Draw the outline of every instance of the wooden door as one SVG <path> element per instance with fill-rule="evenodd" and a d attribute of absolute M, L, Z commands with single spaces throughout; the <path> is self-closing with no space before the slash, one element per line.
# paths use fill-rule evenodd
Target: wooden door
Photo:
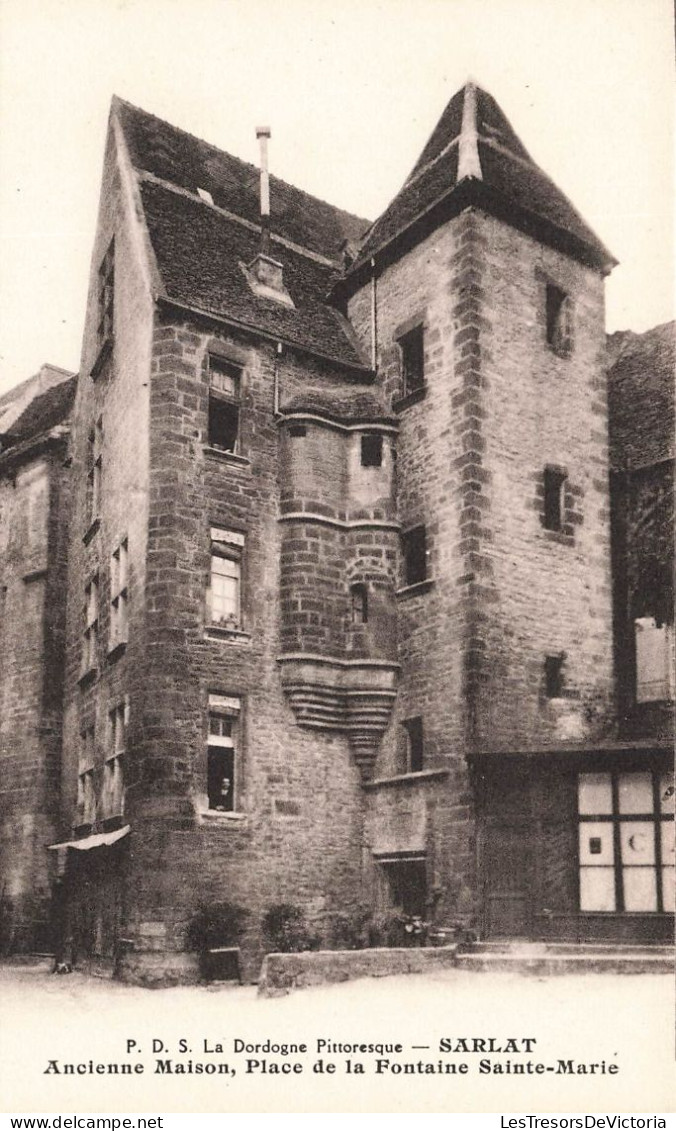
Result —
<path fill-rule="evenodd" d="M 487 938 L 530 937 L 532 928 L 531 916 L 532 882 L 532 853 L 527 831 L 523 826 L 488 823 L 484 830 L 483 847 L 483 874 L 485 933 Z"/>

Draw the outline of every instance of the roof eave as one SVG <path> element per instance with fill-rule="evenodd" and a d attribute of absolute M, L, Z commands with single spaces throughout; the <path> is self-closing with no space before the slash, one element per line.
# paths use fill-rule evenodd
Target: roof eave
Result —
<path fill-rule="evenodd" d="M 478 178 L 468 177 L 447 190 L 407 224 L 386 240 L 365 252 L 352 266 L 347 274 L 337 281 L 331 291 L 332 301 L 346 299 L 370 277 L 373 260 L 380 269 L 395 261 L 437 227 L 469 207 L 476 206 L 493 215 L 529 235 L 537 235 L 543 241 L 605 275 L 609 274 L 618 261 L 596 237 L 587 242 L 543 216 L 515 204 L 513 200 Z"/>

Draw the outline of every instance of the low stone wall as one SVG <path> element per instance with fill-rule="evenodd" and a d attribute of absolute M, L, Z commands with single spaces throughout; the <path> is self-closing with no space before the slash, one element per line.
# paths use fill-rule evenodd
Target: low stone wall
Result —
<path fill-rule="evenodd" d="M 457 945 L 431 948 L 379 948 L 360 950 L 305 952 L 290 954 L 268 954 L 263 961 L 258 989 L 259 995 L 269 997 L 285 995 L 295 989 L 339 982 L 365 977 L 381 977 L 398 974 L 423 973 L 435 969 L 455 966 Z"/>

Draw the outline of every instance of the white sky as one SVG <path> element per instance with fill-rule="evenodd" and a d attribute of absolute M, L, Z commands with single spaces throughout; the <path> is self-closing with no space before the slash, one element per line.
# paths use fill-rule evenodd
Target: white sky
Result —
<path fill-rule="evenodd" d="M 448 100 L 469 75 L 494 95 L 536 161 L 553 177 L 620 262 L 607 286 L 608 329 L 644 329 L 673 317 L 673 28 L 669 0 L 0 0 L 0 392 L 33 373 L 45 361 L 77 370 L 108 108 L 113 92 L 247 160 L 256 161 L 255 125 L 272 126 L 271 171 L 308 191 L 368 218 L 375 218 L 401 186 Z"/>

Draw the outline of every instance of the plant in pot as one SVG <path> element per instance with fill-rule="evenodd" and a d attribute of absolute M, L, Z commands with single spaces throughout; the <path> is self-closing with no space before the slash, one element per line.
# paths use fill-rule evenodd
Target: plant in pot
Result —
<path fill-rule="evenodd" d="M 200 904 L 197 911 L 189 922 L 186 937 L 188 948 L 199 955 L 200 972 L 205 981 L 239 979 L 238 943 L 249 912 L 244 908 L 227 900 Z"/>

